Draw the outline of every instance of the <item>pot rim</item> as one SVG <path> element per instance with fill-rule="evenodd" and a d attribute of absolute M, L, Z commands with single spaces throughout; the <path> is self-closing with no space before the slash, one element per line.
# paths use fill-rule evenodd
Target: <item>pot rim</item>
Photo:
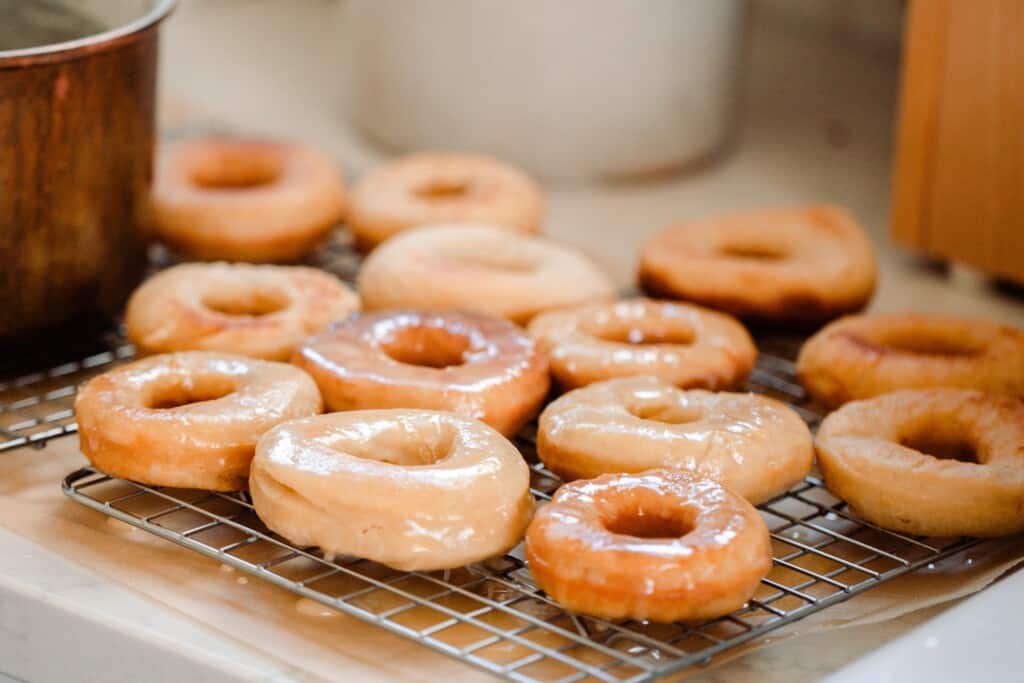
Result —
<path fill-rule="evenodd" d="M 0 50 L 0 69 L 28 66 L 72 59 L 108 49 L 115 46 L 135 40 L 140 34 L 162 21 L 178 5 L 178 0 L 157 0 L 148 12 L 131 22 L 100 33 L 68 41 L 51 44 L 11 50 Z"/>

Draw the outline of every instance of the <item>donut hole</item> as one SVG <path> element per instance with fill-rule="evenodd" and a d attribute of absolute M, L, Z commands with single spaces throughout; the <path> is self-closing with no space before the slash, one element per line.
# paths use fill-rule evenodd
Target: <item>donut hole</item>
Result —
<path fill-rule="evenodd" d="M 693 531 L 694 527 L 693 521 L 678 513 L 672 514 L 660 511 L 649 511 L 640 508 L 623 510 L 604 521 L 604 526 L 610 533 L 640 538 L 651 539 L 677 539 Z"/>
<path fill-rule="evenodd" d="M 210 292 L 203 299 L 203 305 L 210 310 L 229 316 L 242 316 L 257 317 L 266 316 L 283 310 L 289 306 L 291 302 L 289 297 L 282 291 L 270 288 L 262 289 L 256 288 L 243 293 L 227 292 Z"/>
<path fill-rule="evenodd" d="M 952 357 L 971 357 L 979 355 L 984 349 L 981 345 L 972 340 L 957 336 L 945 336 L 916 333 L 909 330 L 891 332 L 878 340 L 879 345 L 893 351 L 918 355 Z"/>
<path fill-rule="evenodd" d="M 472 268 L 513 273 L 529 273 L 535 271 L 540 263 L 536 258 L 522 250 L 510 249 L 485 250 L 467 253 L 459 251 L 446 255 L 444 265 L 459 268 Z"/>
<path fill-rule="evenodd" d="M 469 182 L 465 180 L 455 179 L 434 179 L 415 188 L 414 193 L 418 198 L 430 201 L 447 201 L 460 199 L 466 196 L 470 191 L 471 187 Z"/>
<path fill-rule="evenodd" d="M 654 421 L 669 424 L 682 424 L 695 422 L 701 420 L 703 416 L 702 411 L 694 407 L 682 406 L 676 403 L 663 403 L 643 402 L 626 406 L 629 413 L 640 419 Z"/>
<path fill-rule="evenodd" d="M 220 399 L 234 392 L 236 388 L 235 382 L 229 377 L 219 376 L 197 377 L 193 376 L 188 378 L 173 378 L 169 381 L 163 382 L 152 387 L 145 399 L 144 404 L 146 408 L 157 410 L 165 410 Z"/>
<path fill-rule="evenodd" d="M 443 423 L 432 425 L 430 429 L 426 429 L 406 423 L 392 427 L 397 438 L 385 439 L 373 439 L 363 445 L 365 450 L 357 446 L 350 454 L 361 458 L 404 467 L 417 467 L 433 465 L 443 461 L 452 454 L 456 438 L 456 430 L 452 425 Z"/>
<path fill-rule="evenodd" d="M 600 327 L 592 331 L 595 336 L 606 341 L 636 345 L 689 345 L 694 343 L 696 336 L 692 328 L 682 325 L 659 325 L 655 326 L 633 325 L 626 325 L 607 327 Z"/>
<path fill-rule="evenodd" d="M 980 462 L 978 451 L 974 443 L 964 437 L 927 431 L 921 431 L 910 434 L 899 441 L 901 445 L 937 459 L 946 460 L 953 460 L 966 463 L 979 464 Z"/>
<path fill-rule="evenodd" d="M 380 347 L 391 358 L 399 363 L 432 368 L 443 368 L 462 365 L 466 360 L 465 355 L 470 349 L 471 345 L 469 337 L 440 327 L 403 327 L 395 331 Z"/>
<path fill-rule="evenodd" d="M 768 261 L 775 261 L 784 259 L 788 255 L 780 248 L 767 245 L 739 244 L 727 244 L 719 248 L 720 253 L 730 257 L 749 260 Z"/>
<path fill-rule="evenodd" d="M 278 180 L 282 172 L 281 156 L 269 150 L 249 147 L 243 149 L 227 146 L 212 151 L 204 155 L 192 168 L 190 176 L 193 184 L 203 189 L 237 190 L 254 189 L 272 184 Z"/>

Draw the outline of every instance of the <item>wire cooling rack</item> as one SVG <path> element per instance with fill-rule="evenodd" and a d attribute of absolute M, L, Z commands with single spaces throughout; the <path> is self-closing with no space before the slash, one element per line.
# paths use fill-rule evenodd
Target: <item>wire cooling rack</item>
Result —
<path fill-rule="evenodd" d="M 497 675 L 516 681 L 647 681 L 709 661 L 713 656 L 880 584 L 973 546 L 975 539 L 920 539 L 886 531 L 856 518 L 813 476 L 759 508 L 771 531 L 774 566 L 746 607 L 728 616 L 698 624 L 656 624 L 632 621 L 610 621 L 569 613 L 547 598 L 534 584 L 519 547 L 504 557 L 446 572 L 402 572 L 359 558 L 326 558 L 316 549 L 296 547 L 266 529 L 244 495 L 152 487 L 116 479 L 86 468 L 69 475 L 63 484 L 67 495 L 86 506 L 284 588 L 297 595 L 364 620 Z M 793 363 L 782 356 L 763 354 L 750 381 L 750 390 L 788 400 L 813 427 L 818 414 L 802 405 L 803 391 L 793 380 Z M 532 468 L 532 491 L 539 500 L 547 500 L 560 483 L 536 459 L 533 432 L 527 431 L 516 440 Z"/>
<path fill-rule="evenodd" d="M 325 557 L 316 549 L 296 547 L 265 529 L 245 495 L 153 487 L 116 479 L 86 467 L 69 475 L 62 484 L 66 494 L 77 502 L 271 583 L 309 600 L 350 615 L 505 678 L 518 681 L 647 681 L 705 663 L 716 655 L 892 579 L 978 544 L 975 539 L 921 539 L 889 532 L 858 519 L 813 476 L 759 508 L 771 531 L 774 566 L 746 607 L 728 616 L 697 624 L 656 624 L 632 621 L 610 621 L 569 613 L 547 598 L 534 583 L 519 547 L 503 557 L 446 572 L 402 572 L 359 558 Z M 76 431 L 72 406 L 76 387 L 88 377 L 134 357 L 134 350 L 118 332 L 106 332 L 71 351 L 88 351 L 43 370 L 0 381 L 0 451 L 31 445 L 42 447 L 47 441 Z M 762 352 L 747 388 L 788 402 L 814 429 L 820 416 L 795 379 L 793 362 L 799 339 L 775 337 L 758 339 Z M 345 241 L 335 241 L 312 256 L 310 263 L 353 281 L 359 261 Z M 548 500 L 560 482 L 537 461 L 533 434 L 529 429 L 516 440 L 532 469 L 532 491 L 540 501 Z M 154 253 L 155 268 L 172 261 L 165 252 Z"/>

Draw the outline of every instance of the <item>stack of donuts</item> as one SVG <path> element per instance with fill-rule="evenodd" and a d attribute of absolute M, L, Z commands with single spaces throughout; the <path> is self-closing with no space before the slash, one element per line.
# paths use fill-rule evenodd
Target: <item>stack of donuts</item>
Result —
<path fill-rule="evenodd" d="M 876 272 L 873 250 L 863 230 L 847 212 L 827 205 L 774 209 L 681 223 L 659 232 L 641 248 L 638 283 L 649 297 L 618 298 L 610 278 L 580 250 L 539 236 L 545 208 L 541 188 L 522 172 L 492 158 L 454 153 L 420 153 L 369 172 L 350 192 L 326 156 L 299 143 L 195 139 L 164 150 L 156 175 L 152 212 L 156 234 L 185 261 L 153 276 L 132 295 L 125 314 L 126 332 L 142 357 L 88 381 L 75 399 L 82 450 L 98 470 L 151 485 L 248 492 L 263 523 L 292 542 L 414 571 L 457 567 L 506 552 L 525 538 L 525 554 L 537 584 L 569 610 L 610 618 L 697 620 L 729 613 L 745 604 L 771 567 L 770 532 L 754 506 L 784 494 L 818 465 L 830 490 L 867 521 L 907 534 L 992 536 L 1024 531 L 1024 332 L 992 323 L 919 315 L 857 315 L 873 294 Z M 798 378 L 817 403 L 836 410 L 825 418 L 815 438 L 792 407 L 742 390 L 758 351 L 744 324 L 805 331 L 826 324 L 799 353 Z M 342 221 L 366 255 L 355 291 L 331 274 L 296 264 Z M 539 510 L 530 489 L 530 468 L 509 439 L 538 414 L 537 455 L 564 483 Z"/>

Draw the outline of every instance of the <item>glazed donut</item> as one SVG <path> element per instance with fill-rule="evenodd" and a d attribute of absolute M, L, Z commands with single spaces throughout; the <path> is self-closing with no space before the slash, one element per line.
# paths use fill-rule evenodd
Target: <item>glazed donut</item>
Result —
<path fill-rule="evenodd" d="M 445 223 L 486 223 L 525 233 L 539 233 L 544 210 L 542 193 L 537 184 L 520 170 L 496 159 L 478 155 L 443 152 L 423 152 L 406 156 L 379 167 L 364 176 L 354 188 L 348 224 L 361 250 L 369 250 L 403 230 L 422 225 Z"/>
<path fill-rule="evenodd" d="M 533 514 L 534 500 L 529 490 L 529 468 L 513 445 L 484 423 L 450 413 L 419 410 L 372 410 L 330 414 L 290 422 L 268 432 L 258 443 L 250 480 L 250 491 L 256 513 L 268 527 L 299 546 L 319 546 L 327 555 L 342 554 L 369 559 L 402 570 L 429 570 L 459 567 L 503 553 L 518 543 Z"/>
<path fill-rule="evenodd" d="M 535 349 L 533 341 L 516 326 L 504 320 L 472 313 L 454 312 L 398 311 L 357 315 L 304 342 L 292 361 L 311 375 L 320 388 L 328 409 L 335 411 L 374 408 L 421 408 L 450 411 L 482 421 L 506 435 L 515 434 L 536 412 L 549 391 L 547 359 Z"/>
<path fill-rule="evenodd" d="M 768 529 L 753 505 L 717 482 L 677 470 L 652 470 L 637 474 L 612 474 L 562 485 L 551 503 L 541 508 L 527 530 L 525 552 L 533 578 L 549 596 L 568 610 L 609 619 L 627 618 L 660 622 L 710 619 L 739 609 L 752 597 L 761 580 L 772 567 Z"/>
<path fill-rule="evenodd" d="M 750 336 L 742 325 L 729 316 L 688 304 L 636 298 L 610 303 L 596 303 L 553 311 L 538 316 L 529 325 L 528 330 L 549 357 L 554 378 L 564 390 L 615 377 L 652 375 L 679 387 L 719 389 L 740 386 L 754 366 L 757 350 Z"/>
<path fill-rule="evenodd" d="M 758 211 L 672 225 L 653 236 L 642 248 L 638 283 L 649 295 L 693 301 L 756 322 L 802 325 L 815 325 L 864 307 L 874 292 L 876 269 L 872 246 L 863 229 L 847 211 L 835 207 L 815 205 L 802 207 Z"/>
<path fill-rule="evenodd" d="M 847 317 L 826 326 L 804 344 L 798 356 L 797 374 L 804 387 L 823 406 L 837 406 L 847 401 L 870 397 L 894 390 L 943 386 L 967 388 L 1024 396 L 1024 331 L 990 322 L 920 314 L 876 314 Z"/>
<path fill-rule="evenodd" d="M 358 286 L 366 310 L 404 308 L 473 310 L 523 323 L 541 311 L 590 301 L 612 299 L 615 292 L 613 283 L 590 259 L 576 249 L 541 238 L 517 234 L 489 225 L 445 225 L 416 228 L 393 238 L 369 255 L 360 273 Z"/>
<path fill-rule="evenodd" d="M 305 267 L 215 263 L 211 264 L 183 264 L 169 268 L 153 276 L 134 292 L 128 302 L 125 318 L 128 338 L 142 351 L 150 353 L 190 350 L 223 351 L 271 360 L 288 360 L 302 339 L 359 308 L 358 297 L 338 279 L 323 271 Z"/>
<path fill-rule="evenodd" d="M 848 404 L 825 418 L 815 439 L 818 462 L 829 490 L 848 503 L 857 515 L 882 527 L 909 534 L 939 537 L 966 536 L 994 537 L 1024 531 L 1024 403 L 1018 398 L 963 389 L 938 388 L 900 391 Z"/>
<path fill-rule="evenodd" d="M 701 477 L 715 479 L 756 504 L 772 498 L 802 480 L 810 471 L 813 458 L 812 436 L 803 420 L 788 405 L 754 394 L 714 393 L 702 390 L 684 391 L 651 377 L 630 377 L 596 383 L 561 396 L 544 410 L 539 421 L 537 453 L 546 466 L 563 480 L 585 479 L 608 473 L 633 473 L 661 467 L 686 470 Z"/>
<path fill-rule="evenodd" d="M 88 381 L 78 392 L 75 406 L 81 450 L 95 467 L 110 475 L 151 485 L 226 491 L 245 489 L 257 438 L 273 426 L 291 419 L 313 415 L 321 411 L 321 399 L 313 381 L 304 372 L 287 364 L 255 360 L 241 356 L 197 351 L 154 356 L 118 367 Z"/>
<path fill-rule="evenodd" d="M 153 225 L 159 237 L 183 254 L 196 259 L 259 262 L 294 262 L 322 241 L 344 215 L 347 207 L 347 193 L 341 178 L 331 161 L 319 151 L 304 145 L 288 142 L 209 138 L 180 142 L 163 151 L 158 161 L 152 192 Z"/>

